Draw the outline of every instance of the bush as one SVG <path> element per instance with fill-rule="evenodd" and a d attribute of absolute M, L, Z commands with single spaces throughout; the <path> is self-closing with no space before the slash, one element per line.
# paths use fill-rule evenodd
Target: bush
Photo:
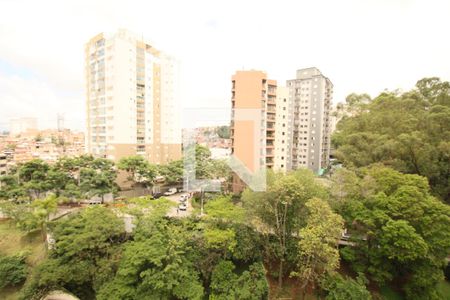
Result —
<path fill-rule="evenodd" d="M 363 299 L 366 300 L 372 299 L 370 292 L 367 290 L 365 285 L 366 281 L 365 277 L 360 273 L 356 280 L 348 277 L 345 278 L 339 274 L 328 276 L 323 280 L 322 280 L 320 284 L 323 290 L 326 291 L 326 300 L 359 300 Z"/>
<path fill-rule="evenodd" d="M 25 280 L 27 276 L 28 270 L 25 260 L 26 256 L 21 254 L 10 256 L 0 256 L 0 289 L 7 286 L 12 285 L 17 285 L 21 283 Z"/>

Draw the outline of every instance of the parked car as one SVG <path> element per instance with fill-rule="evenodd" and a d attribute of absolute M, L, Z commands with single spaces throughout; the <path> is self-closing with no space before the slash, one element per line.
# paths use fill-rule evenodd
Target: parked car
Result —
<path fill-rule="evenodd" d="M 165 181 L 165 177 L 163 176 L 156 176 L 154 180 L 156 183 L 163 183 Z"/>
<path fill-rule="evenodd" d="M 178 209 L 182 211 L 186 211 L 187 210 L 187 206 L 186 203 L 180 203 L 178 207 Z"/>
<path fill-rule="evenodd" d="M 163 193 L 157 192 L 155 193 L 153 193 L 152 197 L 154 198 L 152 199 L 157 199 L 163 196 Z"/>
<path fill-rule="evenodd" d="M 166 196 L 174 195 L 177 191 L 177 189 L 175 188 L 168 188 L 170 189 L 163 194 Z"/>
<path fill-rule="evenodd" d="M 182 195 L 181 195 L 179 200 L 181 201 L 179 202 L 186 202 L 188 198 L 188 195 L 184 194 Z"/>

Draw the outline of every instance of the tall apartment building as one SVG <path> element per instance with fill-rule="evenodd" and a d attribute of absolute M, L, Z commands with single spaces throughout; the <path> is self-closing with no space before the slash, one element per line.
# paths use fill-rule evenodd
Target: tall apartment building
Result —
<path fill-rule="evenodd" d="M 270 168 L 274 167 L 275 145 L 276 96 L 277 84 L 275 80 L 270 80 L 264 72 L 251 70 L 252 71 L 237 71 L 232 77 L 232 109 L 231 128 L 232 154 L 240 160 L 247 168 L 250 172 L 254 172 L 264 168 Z M 244 183 L 236 174 L 233 178 L 233 192 L 237 193 L 241 191 L 246 187 Z M 237 118 L 237 114 L 244 115 L 246 111 L 250 112 L 247 119 Z M 255 120 L 251 120 L 250 115 L 255 116 L 255 112 L 258 116 Z M 260 133 L 260 139 L 255 139 L 256 133 Z M 256 157 L 254 153 L 259 153 Z"/>
<path fill-rule="evenodd" d="M 91 154 L 116 160 L 129 155 L 142 155 L 153 163 L 164 163 L 181 157 L 181 140 L 178 67 L 178 61 L 156 49 L 152 45 L 141 38 L 125 30 L 120 30 L 112 35 L 101 33 L 89 40 L 85 47 L 85 59 L 87 102 L 87 118 L 86 151 Z"/>
<path fill-rule="evenodd" d="M 292 144 L 291 167 L 293 169 L 304 167 L 308 168 L 319 174 L 328 166 L 330 149 L 330 115 L 333 86 L 330 80 L 321 73 L 318 69 L 313 67 L 304 69 L 297 70 L 296 79 L 288 80 L 286 85 L 289 89 L 291 123 L 292 125 Z"/>
<path fill-rule="evenodd" d="M 277 86 L 276 109 L 275 146 L 274 169 L 277 171 L 285 173 L 292 168 L 291 156 L 292 134 L 292 125 L 290 112 L 291 108 L 289 94 L 289 90 L 287 87 Z"/>

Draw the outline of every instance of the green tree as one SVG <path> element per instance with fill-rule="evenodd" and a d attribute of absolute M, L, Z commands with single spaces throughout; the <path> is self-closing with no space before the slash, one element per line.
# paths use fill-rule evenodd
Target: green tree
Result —
<path fill-rule="evenodd" d="M 20 185 L 19 184 L 17 176 L 13 175 L 5 175 L 0 177 L 0 199 L 11 200 L 15 200 L 24 199 L 27 195 L 27 193 L 25 189 Z"/>
<path fill-rule="evenodd" d="M 48 175 L 49 165 L 43 161 L 39 159 L 35 159 L 27 162 L 23 164 L 18 168 L 18 172 L 19 184 L 23 185 L 24 189 L 29 193 L 30 198 L 39 198 L 41 193 L 44 192 L 49 191 L 52 187 L 48 180 Z"/>
<path fill-rule="evenodd" d="M 333 273 L 339 266 L 339 259 L 338 242 L 341 237 L 343 230 L 343 219 L 337 214 L 333 212 L 327 202 L 318 198 L 309 199 L 306 205 L 308 213 L 306 226 L 299 231 L 299 256 L 298 269 L 291 274 L 298 277 L 303 281 L 302 288 L 304 292 L 307 285 L 311 283 L 313 290 L 320 279 L 326 274 Z"/>
<path fill-rule="evenodd" d="M 152 183 L 155 177 L 157 172 L 156 167 L 152 165 L 143 157 L 139 155 L 134 156 L 126 157 L 120 159 L 117 166 L 120 170 L 123 170 L 129 173 L 128 180 L 135 184 L 142 183 L 147 185 Z"/>
<path fill-rule="evenodd" d="M 209 299 L 216 300 L 240 299 L 241 300 L 257 300 L 266 299 L 268 292 L 268 284 L 265 275 L 265 271 L 263 265 L 260 263 L 255 263 L 249 266 L 249 269 L 245 271 L 239 276 L 235 273 L 235 266 L 232 261 L 221 260 L 213 270 L 210 287 L 211 291 Z"/>
<path fill-rule="evenodd" d="M 58 199 L 55 194 L 49 194 L 46 198 L 42 199 L 37 199 L 30 205 L 34 209 L 32 213 L 34 218 L 35 222 L 40 226 L 44 242 L 46 239 L 46 226 L 49 221 L 49 217 L 51 213 L 57 212 L 57 205 Z"/>
<path fill-rule="evenodd" d="M 365 286 L 366 282 L 364 275 L 360 274 L 355 280 L 348 277 L 344 278 L 341 274 L 335 273 L 335 274 L 327 276 L 320 282 L 321 287 L 326 293 L 326 300 L 369 300 L 373 298 L 370 293 Z"/>
<path fill-rule="evenodd" d="M 336 148 L 336 156 L 348 167 L 364 167 L 376 163 L 382 163 L 404 173 L 412 173 L 424 176 L 429 180 L 433 193 L 445 201 L 450 201 L 450 172 L 448 166 L 450 162 L 450 101 L 449 82 L 443 82 L 436 78 L 425 78 L 417 82 L 416 89 L 402 94 L 395 92 L 384 92 L 370 102 L 364 102 L 363 109 L 349 117 L 343 118 L 338 124 L 336 133 L 332 136 L 332 141 Z M 349 96 L 350 103 L 360 103 L 360 99 Z"/>
<path fill-rule="evenodd" d="M 192 262 L 188 259 L 192 250 L 188 245 L 189 233 L 179 227 L 171 226 L 162 218 L 151 218 L 143 218 L 138 225 L 134 240 L 126 245 L 120 266 L 114 279 L 103 287 L 97 296 L 98 299 L 168 299 L 172 298 L 185 299 L 201 299 L 203 295 L 203 287 L 200 281 L 199 275 Z"/>
<path fill-rule="evenodd" d="M 108 193 L 114 193 L 116 190 L 115 180 L 116 178 L 116 173 L 113 162 L 105 159 L 94 159 L 90 165 L 86 167 L 82 167 L 80 171 L 80 189 L 83 194 L 87 196 L 95 196 L 97 195 L 103 198 L 104 195 Z"/>
<path fill-rule="evenodd" d="M 217 126 L 216 132 L 219 137 L 225 139 L 229 139 L 230 137 L 230 127 L 228 126 L 219 126 L 218 128 Z"/>
<path fill-rule="evenodd" d="M 17 285 L 25 281 L 26 277 L 28 273 L 28 269 L 27 265 L 25 261 L 26 257 L 24 254 L 17 254 L 19 255 L 7 256 L 0 255 L 0 290 L 6 286 L 10 286 Z"/>
<path fill-rule="evenodd" d="M 65 289 L 84 299 L 93 299 L 96 291 L 113 277 L 117 269 L 121 251 L 121 247 L 125 234 L 123 221 L 116 216 L 111 210 L 101 207 L 90 207 L 77 214 L 72 215 L 67 218 L 58 220 L 53 226 L 52 233 L 55 243 L 54 248 L 47 259 L 33 272 L 33 276 L 26 284 L 21 294 L 21 299 L 38 299 L 47 291 L 55 289 Z"/>
<path fill-rule="evenodd" d="M 207 218 L 212 218 L 212 219 L 224 222 L 243 222 L 245 217 L 245 212 L 243 208 L 232 203 L 230 196 L 221 196 L 214 199 L 208 201 L 205 205 L 205 213 L 207 214 Z"/>
<path fill-rule="evenodd" d="M 354 210 L 348 217 L 351 221 L 346 223 L 352 230 L 354 247 L 343 248 L 341 252 L 343 258 L 351 262 L 356 271 L 366 273 L 370 279 L 380 284 L 383 284 L 402 277 L 403 289 L 409 299 L 424 299 L 433 298 L 437 284 L 443 276 L 442 268 L 450 248 L 450 208 L 429 194 L 430 190 L 426 178 L 416 175 L 406 174 L 381 166 L 374 166 L 362 171 L 360 179 L 361 193 L 352 200 Z"/>
<path fill-rule="evenodd" d="M 182 182 L 183 178 L 184 167 L 184 163 L 183 160 L 174 160 L 176 161 L 172 161 L 165 165 L 162 165 L 158 166 L 158 173 L 165 178 L 166 182 L 170 184 L 174 184 Z"/>
<path fill-rule="evenodd" d="M 236 299 L 249 300 L 260 300 L 268 298 L 268 292 L 269 288 L 267 280 L 265 274 L 266 273 L 263 264 L 259 262 L 260 263 L 255 263 L 249 266 L 249 269 L 243 272 L 237 280 Z"/>
<path fill-rule="evenodd" d="M 326 198 L 326 192 L 322 186 L 315 182 L 314 174 L 308 170 L 302 169 L 285 175 L 267 172 L 267 191 L 263 193 L 258 192 L 254 192 L 248 189 L 243 192 L 242 200 L 250 219 L 257 231 L 262 233 L 265 238 L 265 246 L 267 254 L 270 258 L 278 262 L 278 283 L 280 288 L 286 271 L 285 261 L 295 261 L 295 257 L 289 258 L 287 251 L 289 244 L 296 244 L 294 234 L 296 232 L 305 225 L 304 217 L 306 213 L 305 208 L 305 203 L 310 199 L 315 197 Z M 287 266 L 292 268 L 293 264 Z M 275 238 L 275 243 L 271 242 Z"/>
<path fill-rule="evenodd" d="M 234 273 L 235 265 L 230 261 L 221 260 L 214 269 L 212 273 L 210 288 L 211 288 L 211 293 L 209 299 L 214 300 L 224 300 L 235 299 L 235 291 L 237 288 L 237 284 L 238 276 Z"/>

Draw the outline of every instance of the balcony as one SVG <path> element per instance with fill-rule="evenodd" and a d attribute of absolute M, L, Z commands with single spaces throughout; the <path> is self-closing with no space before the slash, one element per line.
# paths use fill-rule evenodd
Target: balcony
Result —
<path fill-rule="evenodd" d="M 272 115 L 268 115 L 267 117 L 267 121 L 269 122 L 273 121 L 271 122 L 275 122 L 276 118 L 276 117 L 271 114 Z"/>
<path fill-rule="evenodd" d="M 270 95 L 269 95 L 268 98 L 268 103 L 274 104 L 275 106 L 276 98 L 277 97 Z"/>

